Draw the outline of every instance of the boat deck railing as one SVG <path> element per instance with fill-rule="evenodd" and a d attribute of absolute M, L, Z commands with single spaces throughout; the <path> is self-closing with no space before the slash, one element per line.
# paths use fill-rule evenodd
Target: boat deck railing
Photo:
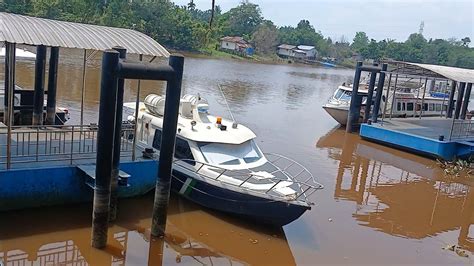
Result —
<path fill-rule="evenodd" d="M 303 201 L 309 204 L 313 203 L 308 198 L 316 191 L 324 188 L 306 168 L 297 162 L 291 159 L 281 155 L 272 153 L 265 153 L 268 162 L 273 168 L 265 174 L 259 171 L 253 171 L 249 169 L 230 170 L 206 163 L 188 159 L 180 159 L 175 161 L 175 165 L 178 165 L 202 177 L 218 181 L 237 188 L 250 190 L 257 193 L 269 195 L 278 198 L 283 201 Z M 288 188 L 292 188 L 295 192 L 291 194 L 282 194 L 280 189 Z M 213 174 L 209 173 L 211 168 Z M 271 173 L 271 177 L 266 175 Z M 254 188 L 255 185 L 261 185 Z"/>
<path fill-rule="evenodd" d="M 0 169 L 10 168 L 16 164 L 42 163 L 46 162 L 50 163 L 55 162 L 63 164 L 73 164 L 77 161 L 90 160 L 96 158 L 97 135 L 98 127 L 94 124 L 88 125 L 69 125 L 35 126 L 12 126 L 10 137 L 6 128 L 0 128 Z M 134 129 L 132 125 L 127 124 L 122 127 L 121 156 L 130 156 L 133 146 L 129 140 L 129 136 L 133 136 Z"/>
<path fill-rule="evenodd" d="M 457 119 L 453 119 L 452 124 L 452 126 L 450 132 L 449 140 L 465 140 L 474 139 L 474 122 L 471 120 Z"/>

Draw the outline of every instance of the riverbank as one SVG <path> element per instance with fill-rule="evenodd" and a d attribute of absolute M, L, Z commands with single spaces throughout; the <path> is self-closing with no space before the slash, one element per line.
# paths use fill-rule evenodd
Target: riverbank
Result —
<path fill-rule="evenodd" d="M 242 61 L 261 64 L 282 65 L 290 65 L 306 67 L 325 67 L 319 64 L 306 64 L 294 61 L 290 59 L 285 59 L 281 58 L 276 55 L 254 55 L 250 57 L 244 57 L 234 54 L 228 53 L 221 51 L 213 49 L 208 49 L 200 51 L 192 51 L 174 50 L 170 49 L 169 52 L 175 52 L 180 53 L 187 57 L 195 58 L 208 59 L 218 59 L 227 60 Z M 346 68 L 355 69 L 356 61 L 349 59 L 347 59 L 337 64 L 336 68 Z"/>

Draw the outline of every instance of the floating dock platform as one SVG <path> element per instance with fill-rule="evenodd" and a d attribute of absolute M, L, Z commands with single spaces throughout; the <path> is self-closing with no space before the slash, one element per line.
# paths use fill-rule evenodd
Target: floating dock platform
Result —
<path fill-rule="evenodd" d="M 68 204 L 92 201 L 94 192 L 95 182 L 97 142 L 97 126 L 93 125 L 73 126 L 69 125 L 49 126 L 14 126 L 12 132 L 9 145 L 6 128 L 0 123 L 0 175 L 0 211 L 12 210 L 36 207 Z M 123 137 L 121 141 L 121 158 L 119 168 L 119 177 L 118 197 L 125 198 L 143 195 L 155 188 L 158 172 L 158 160 L 154 158 L 148 159 L 141 156 L 142 148 L 136 146 L 135 151 L 136 156 L 131 156 L 134 148 L 130 139 Z M 133 132 L 133 127 L 122 127 L 122 136 L 130 136 Z M 10 145 L 10 152 L 5 148 Z"/>
<path fill-rule="evenodd" d="M 360 130 L 360 136 L 365 139 L 433 158 L 438 158 L 446 160 L 452 160 L 458 158 L 465 158 L 474 154 L 474 123 L 471 124 L 470 120 L 454 121 L 452 119 L 423 117 L 423 119 L 415 118 L 395 118 L 390 120 L 386 120 L 381 123 L 362 124 Z"/>

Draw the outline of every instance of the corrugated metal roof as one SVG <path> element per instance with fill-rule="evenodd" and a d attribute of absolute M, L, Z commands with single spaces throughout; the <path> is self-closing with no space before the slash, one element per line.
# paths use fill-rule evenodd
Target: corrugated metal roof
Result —
<path fill-rule="evenodd" d="M 298 45 L 297 48 L 301 50 L 312 50 L 316 48 L 314 46 L 302 45 Z"/>
<path fill-rule="evenodd" d="M 470 69 L 466 69 L 454 67 L 435 65 L 425 64 L 411 63 L 407 63 L 409 64 L 417 66 L 431 71 L 439 74 L 449 79 L 459 82 L 474 83 L 474 70 Z"/>
<path fill-rule="evenodd" d="M 168 57 L 169 53 L 164 47 L 150 37 L 144 34 L 134 30 L 78 23 L 60 21 L 0 12 L 0 41 L 20 44 L 37 45 L 42 45 L 55 47 L 74 48 L 103 51 L 111 48 L 115 46 L 121 46 L 127 49 L 127 53 L 148 55 L 151 56 Z"/>
<path fill-rule="evenodd" d="M 416 63 L 396 61 L 390 61 L 386 63 L 392 64 L 396 67 L 393 72 L 397 73 L 423 76 L 437 78 L 444 78 L 452 80 L 459 82 L 474 83 L 474 69 L 468 69 L 453 67 L 436 65 Z"/>
<path fill-rule="evenodd" d="M 243 37 L 235 36 L 226 36 L 221 38 L 221 41 L 225 41 L 229 42 L 240 43 L 246 44 L 248 42 L 244 40 Z"/>
<path fill-rule="evenodd" d="M 295 47 L 296 49 L 296 46 L 287 44 L 282 44 L 277 47 L 278 48 L 290 50 L 294 49 Z"/>

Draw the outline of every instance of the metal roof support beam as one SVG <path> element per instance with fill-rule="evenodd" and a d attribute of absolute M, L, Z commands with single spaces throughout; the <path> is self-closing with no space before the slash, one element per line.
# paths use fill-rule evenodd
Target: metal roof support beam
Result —
<path fill-rule="evenodd" d="M 466 117 L 466 115 L 470 99 L 471 92 L 472 88 L 472 83 L 468 83 L 466 89 L 464 96 L 464 99 L 462 107 L 461 112 L 460 118 L 464 120 Z"/>
<path fill-rule="evenodd" d="M 56 105 L 57 83 L 57 77 L 59 58 L 59 47 L 50 47 L 50 55 L 48 75 L 47 105 L 46 114 L 46 124 L 53 125 L 55 124 L 56 112 Z"/>
<path fill-rule="evenodd" d="M 35 66 L 35 74 L 34 93 L 34 97 L 32 123 L 34 125 L 43 125 L 43 117 L 44 95 L 44 83 L 45 79 L 46 57 L 46 46 L 40 44 L 37 48 L 37 52 Z"/>
<path fill-rule="evenodd" d="M 454 113 L 454 117 L 455 119 L 459 119 L 460 115 L 461 108 L 464 95 L 465 87 L 466 87 L 466 83 L 465 82 L 461 82 L 458 89 L 458 93 L 457 97 L 455 110 Z"/>
<path fill-rule="evenodd" d="M 12 127 L 14 123 L 13 115 L 14 109 L 14 98 L 15 76 L 15 63 L 16 57 L 15 53 L 16 49 L 16 44 L 12 43 L 5 42 L 5 49 L 6 47 L 5 56 L 5 81 L 4 96 L 6 100 L 6 104 L 4 110 L 4 120 L 7 127 L 7 166 L 6 164 L 7 169 L 11 169 L 11 157 L 12 135 Z"/>
<path fill-rule="evenodd" d="M 448 101 L 447 106 L 446 118 L 452 118 L 454 109 L 454 94 L 455 96 L 457 82 L 456 81 L 452 81 L 449 97 Z"/>

